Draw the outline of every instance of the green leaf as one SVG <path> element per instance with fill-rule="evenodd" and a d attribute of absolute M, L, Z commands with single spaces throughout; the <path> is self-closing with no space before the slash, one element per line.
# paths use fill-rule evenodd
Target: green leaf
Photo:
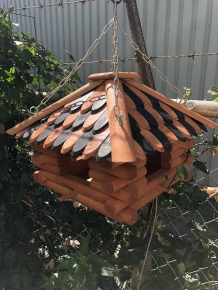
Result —
<path fill-rule="evenodd" d="M 165 172 L 162 176 L 162 177 L 164 180 L 168 180 L 169 177 L 168 176 Z"/>
<path fill-rule="evenodd" d="M 5 49 L 5 41 L 3 37 L 0 37 L 0 49 Z"/>
<path fill-rule="evenodd" d="M 83 286 L 83 289 L 96 290 L 97 288 L 97 280 L 93 273 L 87 273 L 85 277 L 85 282 Z"/>
<path fill-rule="evenodd" d="M 74 62 L 75 62 L 75 60 L 71 53 L 69 51 L 65 50 L 67 53 L 70 59 Z"/>
<path fill-rule="evenodd" d="M 24 171 L 21 176 L 21 177 L 20 181 L 21 185 L 28 184 L 32 182 L 33 182 L 33 180 L 31 174 L 28 172 L 26 172 Z"/>
<path fill-rule="evenodd" d="M 14 88 L 10 88 L 6 90 L 5 89 L 5 94 L 6 98 L 10 101 L 18 100 L 20 96 L 19 91 L 18 89 Z"/>
<path fill-rule="evenodd" d="M 89 236 L 87 236 L 83 242 L 80 249 L 80 255 L 83 256 L 87 256 L 89 252 Z"/>
<path fill-rule="evenodd" d="M 212 101 L 217 102 L 218 102 L 218 97 L 217 97 Z"/>
<path fill-rule="evenodd" d="M 31 52 L 27 49 L 25 49 L 21 52 L 20 56 L 23 61 L 23 62 L 27 62 L 30 61 L 33 56 Z"/>
<path fill-rule="evenodd" d="M 209 93 L 213 96 L 218 95 L 218 87 L 214 86 L 213 86 L 208 90 L 208 94 Z"/>
<path fill-rule="evenodd" d="M 181 262 L 182 263 L 177 264 L 177 268 L 180 274 L 183 274 L 184 273 L 186 269 L 185 264 Z"/>
<path fill-rule="evenodd" d="M 196 168 L 197 169 L 200 171 L 205 172 L 203 173 L 209 174 L 210 172 L 206 165 L 206 162 L 203 162 L 198 160 L 194 160 L 193 164 Z"/>
<path fill-rule="evenodd" d="M 161 230 L 162 226 L 162 222 L 160 221 L 156 221 L 155 226 L 155 231 L 157 231 Z"/>
<path fill-rule="evenodd" d="M 4 263 L 9 266 L 10 266 L 14 263 L 14 259 L 16 254 L 16 251 L 13 249 L 11 248 L 7 250 L 4 256 Z"/>
<path fill-rule="evenodd" d="M 7 122 L 10 118 L 10 116 L 8 112 L 9 110 L 7 106 L 1 105 L 0 108 L 0 123 L 4 124 L 8 123 Z"/>
<path fill-rule="evenodd" d="M 178 166 L 176 168 L 176 173 L 178 177 L 182 180 L 184 180 L 188 177 L 188 173 L 186 168 L 182 165 Z"/>
<path fill-rule="evenodd" d="M 1 54 L 0 55 L 0 61 L 1 61 L 6 58 Z"/>
<path fill-rule="evenodd" d="M 103 259 L 99 256 L 97 255 L 93 255 L 89 254 L 87 257 L 87 262 L 88 264 L 98 266 L 102 268 L 103 267 L 112 268 L 114 270 L 113 266 L 109 263 Z"/>

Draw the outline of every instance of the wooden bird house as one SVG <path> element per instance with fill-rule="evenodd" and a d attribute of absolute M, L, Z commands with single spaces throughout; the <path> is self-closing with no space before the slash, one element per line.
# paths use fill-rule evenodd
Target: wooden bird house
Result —
<path fill-rule="evenodd" d="M 36 181 L 50 189 L 61 194 L 60 201 L 71 199 L 97 211 L 115 220 L 132 225 L 137 221 L 138 217 L 137 211 L 153 200 L 179 179 L 175 177 L 176 167 L 180 165 L 189 166 L 193 161 L 193 157 L 186 152 L 194 145 L 193 137 L 207 130 L 205 126 L 216 128 L 216 124 L 144 85 L 137 81 L 139 75 L 135 73 L 125 73 L 119 72 L 119 86 L 117 104 L 114 95 L 114 73 L 104 73 L 89 76 L 87 84 L 7 131 L 10 134 L 28 141 L 35 153 L 31 158 L 34 165 L 40 169 L 33 176 Z M 187 181 L 193 176 L 189 173 Z M 164 180 L 163 175 L 167 175 L 168 179 Z M 120 119 L 117 118 L 118 110 Z"/>

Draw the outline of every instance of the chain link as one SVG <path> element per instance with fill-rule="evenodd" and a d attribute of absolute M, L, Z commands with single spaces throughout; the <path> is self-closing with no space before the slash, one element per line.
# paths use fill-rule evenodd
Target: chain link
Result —
<path fill-rule="evenodd" d="M 114 115 L 116 118 L 120 126 L 123 126 L 123 116 L 120 112 L 120 107 L 118 101 L 119 94 L 118 93 L 119 87 L 118 68 L 119 59 L 118 54 L 118 36 L 117 32 L 118 30 L 117 11 L 117 4 L 120 4 L 115 0 L 114 3 L 114 9 L 113 28 L 112 48 L 113 54 L 112 59 L 111 64 L 112 62 L 112 68 L 115 74 L 113 84 L 115 100 L 114 111 Z"/>
<path fill-rule="evenodd" d="M 77 62 L 75 67 L 73 69 L 59 84 L 48 96 L 46 96 L 36 108 L 37 110 L 41 107 L 40 106 L 48 102 L 53 95 L 62 87 L 66 84 L 72 75 L 83 65 L 85 60 L 92 52 L 99 43 L 102 36 L 106 34 L 109 29 L 113 24 L 113 19 L 110 21 L 109 21 L 103 29 L 101 34 L 93 43 L 88 50 L 84 57 Z"/>
<path fill-rule="evenodd" d="M 193 107 L 193 103 L 188 100 L 179 90 L 178 88 L 170 83 L 166 75 L 161 72 L 155 65 L 149 57 L 141 52 L 138 46 L 128 34 L 123 31 L 123 30 L 119 23 L 118 26 L 119 30 L 123 33 L 128 42 L 131 44 L 135 51 L 138 51 L 141 55 L 144 61 L 150 65 L 154 71 L 158 72 L 157 73 L 164 82 L 166 82 L 175 93 L 180 96 L 179 104 L 181 101 L 185 101 L 182 103 L 184 104 L 190 109 L 194 108 Z"/>
<path fill-rule="evenodd" d="M 34 6 L 27 6 L 16 8 L 12 6 L 7 9 L 6 12 L 7 13 L 9 14 L 14 12 L 17 11 L 23 11 L 31 9 L 41 9 L 48 7 L 53 7 L 55 6 L 64 8 L 64 5 L 75 4 L 81 3 L 84 4 L 87 2 L 91 2 L 96 0 L 79 0 L 63 2 L 62 0 L 60 0 L 60 1 L 56 3 L 46 4 L 41 4 Z"/>

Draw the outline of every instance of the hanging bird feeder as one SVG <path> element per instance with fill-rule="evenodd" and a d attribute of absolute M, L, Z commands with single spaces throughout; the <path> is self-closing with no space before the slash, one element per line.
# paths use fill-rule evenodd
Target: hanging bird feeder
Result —
<path fill-rule="evenodd" d="M 205 126 L 214 128 L 218 125 L 139 82 L 140 75 L 133 72 L 118 72 L 117 38 L 117 19 L 115 2 L 115 15 L 113 21 L 113 53 L 112 62 L 113 72 L 95 74 L 88 77 L 89 83 L 44 109 L 7 131 L 8 134 L 27 140 L 35 153 L 31 157 L 32 163 L 40 169 L 32 175 L 36 181 L 61 195 L 58 201 L 71 200 L 76 201 L 114 220 L 132 225 L 138 220 L 138 211 L 157 197 L 169 187 L 180 180 L 176 175 L 176 168 L 180 165 L 187 167 L 193 163 L 193 157 L 187 153 L 194 145 L 193 137 L 207 130 Z M 77 70 L 81 65 L 85 58 L 76 65 Z M 185 182 L 191 179 L 192 175 L 190 172 Z"/>

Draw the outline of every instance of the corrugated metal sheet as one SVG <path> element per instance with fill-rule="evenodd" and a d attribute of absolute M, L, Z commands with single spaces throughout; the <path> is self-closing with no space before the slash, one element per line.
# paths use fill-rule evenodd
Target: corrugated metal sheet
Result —
<path fill-rule="evenodd" d="M 149 56 L 160 55 L 174 55 L 207 52 L 213 52 L 218 51 L 217 29 L 218 25 L 218 0 L 212 0 L 138 0 L 137 2 Z M 24 32 L 33 34 L 39 40 L 46 44 L 56 54 L 57 58 L 65 61 L 69 60 L 65 51 L 70 51 L 77 61 L 82 58 L 92 43 L 101 33 L 104 26 L 113 16 L 113 4 L 104 0 L 96 0 L 89 3 L 67 5 L 63 7 L 49 7 L 41 9 L 33 9 L 17 12 L 23 15 L 11 15 L 12 21 L 21 25 Z M 177 86 L 182 93 L 184 86 L 191 87 L 194 99 L 213 99 L 206 91 L 213 85 L 218 85 L 218 56 L 205 57 L 185 58 L 156 59 L 155 64 L 168 78 L 171 83 Z M 111 32 L 103 36 L 99 45 L 86 60 L 111 59 Z M 55 0 L 0 0 L 1 7 L 6 8 L 12 6 L 16 8 L 21 7 L 59 2 Z M 98 64 L 84 65 L 78 72 L 84 83 L 88 74 L 110 70 L 111 64 Z M 120 57 L 133 57 L 133 50 L 123 35 L 119 33 L 119 47 L 118 51 Z M 161 80 L 158 75 L 153 74 L 157 90 L 171 98 L 176 97 L 168 85 Z M 130 34 L 125 6 L 122 2 L 118 7 L 118 21 L 126 32 Z M 134 61 L 119 64 L 119 69 L 129 71 L 137 70 Z M 208 153 L 205 160 L 212 171 L 217 167 L 217 158 L 212 158 Z M 210 178 L 210 185 L 215 184 L 214 178 Z M 201 174 L 197 174 L 196 179 L 200 178 Z M 207 135 L 212 136 L 212 131 Z"/>

